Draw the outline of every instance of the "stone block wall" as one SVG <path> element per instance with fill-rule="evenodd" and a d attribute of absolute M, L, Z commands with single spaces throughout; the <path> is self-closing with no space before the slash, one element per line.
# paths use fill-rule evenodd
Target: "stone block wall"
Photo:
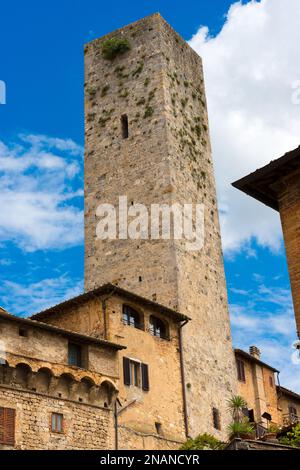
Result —
<path fill-rule="evenodd" d="M 189 415 L 190 433 L 194 435 L 204 432 L 210 432 L 221 438 L 226 438 L 229 418 L 226 401 L 236 390 L 236 374 L 231 339 L 214 178 L 210 147 L 206 104 L 201 59 L 163 19 L 160 15 L 156 14 L 112 33 L 87 45 L 85 52 L 85 100 L 86 123 L 85 184 L 85 286 L 87 290 L 107 282 L 115 282 L 121 286 L 188 314 L 193 319 L 184 332 L 184 349 Z M 183 241 L 172 240 L 125 240 L 105 241 L 96 239 L 96 209 L 101 202 L 118 205 L 118 195 L 127 195 L 128 203 L 159 204 L 185 203 L 204 204 L 205 226 L 205 247 L 198 252 L 187 251 Z M 100 45 L 110 37 L 127 38 L 131 44 L 131 50 L 111 61 L 104 59 Z M 219 409 L 222 426 L 221 431 L 213 428 L 212 407 Z M 129 138 L 122 139 L 121 118 L 124 113 L 128 116 Z"/>
<path fill-rule="evenodd" d="M 113 421 L 112 412 L 107 409 L 94 407 L 84 404 L 77 403 L 70 401 L 47 397 L 36 393 L 10 389 L 0 385 L 0 407 L 12 408 L 16 410 L 15 433 L 15 446 L 5 446 L 6 449 L 12 448 L 22 450 L 50 450 L 111 449 L 114 444 L 113 425 Z M 53 412 L 63 414 L 63 433 L 53 433 L 50 428 L 51 416 Z M 0 444 L 0 449 L 5 447 Z"/>

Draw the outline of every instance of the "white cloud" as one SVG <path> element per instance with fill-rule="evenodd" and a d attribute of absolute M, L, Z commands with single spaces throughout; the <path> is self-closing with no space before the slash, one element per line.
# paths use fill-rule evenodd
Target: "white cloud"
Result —
<path fill-rule="evenodd" d="M 298 44 L 300 40 L 300 30 L 299 26 L 300 8 L 300 0 L 290 0 L 286 2 L 279 0 L 264 0 L 260 2 L 252 1 L 244 5 L 240 2 L 233 4 L 229 10 L 225 24 L 217 37 L 210 37 L 207 27 L 201 27 L 189 43 L 203 58 L 210 121 L 210 125 L 220 207 L 223 246 L 227 254 L 248 246 L 255 236 L 258 243 L 275 251 L 279 249 L 281 241 L 281 230 L 278 214 L 231 187 L 231 183 L 299 145 L 300 125 L 300 105 L 292 104 L 293 85 L 300 76 Z"/>
<path fill-rule="evenodd" d="M 9 312 L 21 316 L 27 316 L 55 305 L 65 300 L 81 294 L 83 291 L 83 284 L 82 280 L 74 280 L 69 277 L 68 274 L 63 274 L 56 278 L 48 278 L 35 282 L 25 284 L 9 281 L 8 280 L 1 283 L 0 288 L 0 293 L 3 304 Z"/>
<path fill-rule="evenodd" d="M 38 135 L 21 135 L 17 141 L 7 144 L 0 141 L 0 242 L 11 240 L 25 251 L 33 251 L 37 249 L 59 249 L 75 245 L 82 242 L 83 234 L 83 214 L 75 199 L 83 194 L 81 187 L 82 167 L 82 148 L 70 139 L 65 140 Z"/>
<path fill-rule="evenodd" d="M 300 394 L 300 361 L 296 365 L 292 360 L 292 355 L 295 351 L 292 346 L 296 337 L 295 322 L 291 296 L 289 290 L 282 288 L 259 285 L 256 290 L 248 290 L 248 296 L 244 295 L 240 301 L 230 306 L 232 327 L 235 346 L 247 351 L 250 345 L 257 345 L 261 350 L 263 360 L 280 371 L 281 383 L 288 388 L 298 391 Z"/>

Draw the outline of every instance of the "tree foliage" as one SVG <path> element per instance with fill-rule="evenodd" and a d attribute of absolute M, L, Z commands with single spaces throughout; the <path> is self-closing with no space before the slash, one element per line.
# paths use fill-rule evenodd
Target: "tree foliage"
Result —
<path fill-rule="evenodd" d="M 206 450 L 204 449 L 211 450 L 221 450 L 223 449 L 225 444 L 217 439 L 213 436 L 209 434 L 205 433 L 200 435 L 199 435 L 194 439 L 189 439 L 181 448 L 181 450 Z"/>
<path fill-rule="evenodd" d="M 291 431 L 287 432 L 287 434 L 286 435 L 279 438 L 279 442 L 282 444 L 291 446 L 296 447 L 300 447 L 300 422 L 293 427 Z"/>

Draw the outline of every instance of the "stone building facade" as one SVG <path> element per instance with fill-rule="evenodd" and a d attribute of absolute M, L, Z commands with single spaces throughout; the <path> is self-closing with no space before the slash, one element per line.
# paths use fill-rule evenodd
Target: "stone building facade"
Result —
<path fill-rule="evenodd" d="M 85 48 L 85 285 L 87 291 L 106 283 L 111 282 L 189 316 L 192 320 L 183 330 L 183 352 L 186 381 L 189 385 L 187 391 L 188 434 L 193 435 L 203 432 L 211 432 L 223 439 L 229 418 L 226 401 L 236 390 L 235 366 L 231 338 L 214 177 L 209 135 L 204 83 L 201 59 L 158 13 L 89 43 Z M 204 248 L 192 251 L 187 248 L 185 239 L 129 239 L 123 231 L 118 239 L 97 239 L 96 234 L 100 204 L 111 204 L 117 208 L 119 204 L 119 196 L 126 196 L 130 215 L 130 207 L 136 203 L 145 205 L 150 213 L 152 204 L 164 204 L 169 207 L 173 204 L 204 204 Z M 103 47 L 110 39 L 127 41 L 131 49 L 109 61 L 103 54 Z M 222 418 L 222 430 L 214 429 L 211 418 L 211 408 L 216 409 Z M 123 227 L 118 217 L 118 230 Z"/>
<path fill-rule="evenodd" d="M 181 329 L 186 328 L 187 317 L 175 311 L 113 285 L 106 285 L 33 316 L 33 319 L 100 338 L 106 338 L 109 342 L 122 345 L 127 348 L 118 353 L 119 376 L 116 382 L 118 390 L 118 448 L 129 449 L 176 449 L 186 440 L 185 417 L 186 413 L 183 390 L 186 386 L 183 375 L 182 358 Z M 212 421 L 212 409 L 208 411 Z"/>
<path fill-rule="evenodd" d="M 300 422 L 300 395 L 280 385 L 279 375 L 279 371 L 270 365 L 262 361 L 260 357 L 260 351 L 257 347 L 251 346 L 249 353 L 239 349 L 235 350 L 238 384 L 238 394 L 244 398 L 247 403 L 247 409 L 245 413 L 249 420 L 257 426 L 258 435 L 266 430 L 270 424 L 274 424 L 281 428 L 285 428 Z M 264 417 L 267 412 L 269 420 Z"/>
<path fill-rule="evenodd" d="M 87 44 L 85 52 L 85 293 L 26 319 L 13 316 L 0 309 L 0 448 L 34 449 L 177 449 L 189 437 L 206 432 L 226 441 L 229 416 L 227 400 L 238 392 L 245 398 L 256 422 L 263 425 L 262 414 L 268 412 L 276 423 L 283 423 L 286 412 L 297 416 L 299 401 L 296 394 L 275 385 L 276 370 L 261 361 L 254 348 L 250 354 L 232 349 L 224 271 L 201 59 L 157 13 Z M 151 214 L 152 205 L 203 205 L 204 225 L 201 235 L 205 245 L 200 249 L 190 250 L 185 239 L 144 236 L 132 240 L 124 230 L 125 215 L 136 217 L 136 204 L 143 204 Z M 297 259 L 298 192 L 293 175 L 288 184 L 293 188 L 291 194 L 282 193 L 281 204 L 290 261 L 292 283 L 297 316 L 297 265 L 292 258 Z M 103 214 L 100 204 L 110 204 L 118 210 L 120 197 L 126 198 L 126 210 L 116 215 L 118 237 L 104 240 L 97 238 L 99 219 Z M 109 57 L 104 55 L 103 46 L 111 47 Z M 121 53 L 110 55 L 121 45 Z"/>
<path fill-rule="evenodd" d="M 119 345 L 27 319 L 19 318 L 0 310 L 0 321 L 1 344 L 0 351 L 0 449 L 107 449 L 114 448 L 114 427 L 113 410 L 118 391 L 117 380 L 119 375 L 117 353 L 123 346 Z M 80 351 L 82 363 L 73 366 L 75 360 Z"/>

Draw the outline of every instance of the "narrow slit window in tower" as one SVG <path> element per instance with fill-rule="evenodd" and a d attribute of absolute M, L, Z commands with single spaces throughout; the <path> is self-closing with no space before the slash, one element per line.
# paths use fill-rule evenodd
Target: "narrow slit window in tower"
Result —
<path fill-rule="evenodd" d="M 125 114 L 124 113 L 121 117 L 121 121 L 122 137 L 124 139 L 128 138 L 129 134 L 128 125 L 128 116 Z"/>

